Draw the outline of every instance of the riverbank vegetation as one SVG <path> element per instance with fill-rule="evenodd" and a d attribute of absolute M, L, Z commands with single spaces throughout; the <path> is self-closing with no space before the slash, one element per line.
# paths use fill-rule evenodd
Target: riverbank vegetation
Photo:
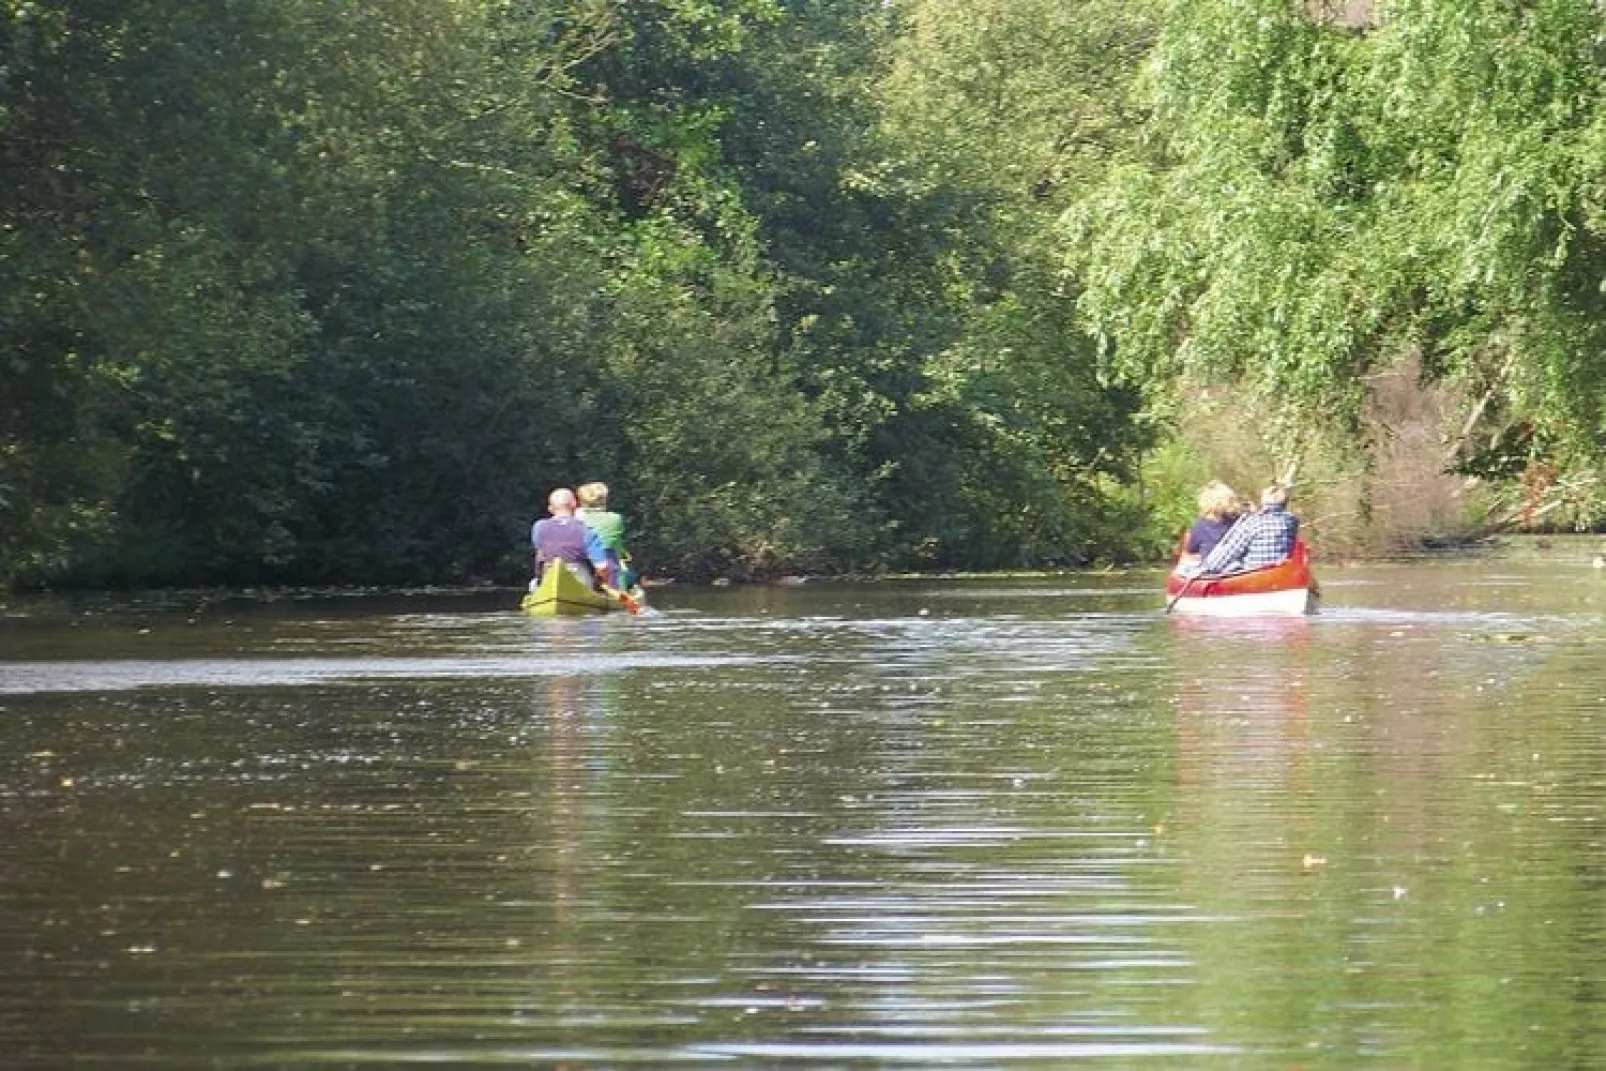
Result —
<path fill-rule="evenodd" d="M 1514 525 L 1595 526 L 1602 518 L 1606 217 L 1605 16 L 1591 0 L 1394 0 L 1391 4 L 1129 0 L 435 0 L 238 0 L 199 7 L 166 0 L 0 0 L 0 388 L 0 581 L 19 586 L 513 582 L 525 574 L 527 529 L 552 485 L 606 479 L 650 571 L 685 576 L 1057 565 L 1160 556 L 1187 515 L 1194 487 L 1216 474 L 1249 488 L 1289 469 L 1312 536 L 1332 552 L 1382 550 Z"/>

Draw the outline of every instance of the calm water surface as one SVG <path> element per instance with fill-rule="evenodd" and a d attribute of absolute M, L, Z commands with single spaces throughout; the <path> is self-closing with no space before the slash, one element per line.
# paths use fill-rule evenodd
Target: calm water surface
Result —
<path fill-rule="evenodd" d="M 1606 1067 L 1606 577 L 1586 565 L 1462 563 L 1326 569 L 1324 614 L 1304 622 L 1200 623 L 1163 616 L 1156 574 L 713 591 L 663 589 L 655 617 L 529 621 L 502 598 L 159 606 L 11 602 L 0 619 L 0 1049 L 5 1067 L 470 1064 L 561 1066 L 1056 1066 L 1087 1059 L 1136 1067 Z"/>

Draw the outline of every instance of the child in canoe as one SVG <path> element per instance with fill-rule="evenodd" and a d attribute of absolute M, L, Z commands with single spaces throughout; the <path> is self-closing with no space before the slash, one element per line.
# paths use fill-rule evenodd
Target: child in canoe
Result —
<path fill-rule="evenodd" d="M 621 515 L 608 509 L 609 490 L 605 482 L 593 481 L 576 488 L 580 506 L 575 515 L 597 534 L 609 558 L 610 573 L 620 591 L 631 592 L 636 586 L 637 574 L 630 564 L 630 556 L 624 545 L 624 520 Z"/>

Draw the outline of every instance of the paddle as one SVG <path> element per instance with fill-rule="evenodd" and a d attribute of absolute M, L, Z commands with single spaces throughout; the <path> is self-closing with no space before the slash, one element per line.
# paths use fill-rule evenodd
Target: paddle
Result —
<path fill-rule="evenodd" d="M 640 614 L 644 608 L 640 600 L 624 591 L 604 585 L 602 590 L 610 597 L 621 604 L 628 613 L 635 614 Z"/>
<path fill-rule="evenodd" d="M 1168 599 L 1164 611 L 1165 614 L 1170 614 L 1175 606 L 1186 594 L 1193 584 L 1203 574 L 1196 574 L 1187 578 L 1187 579 L 1176 595 Z"/>

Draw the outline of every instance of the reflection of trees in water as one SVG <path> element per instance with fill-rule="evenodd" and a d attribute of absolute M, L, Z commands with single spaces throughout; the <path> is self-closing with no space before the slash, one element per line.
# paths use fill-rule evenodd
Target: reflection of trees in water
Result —
<path fill-rule="evenodd" d="M 1336 1020 L 1325 1002 L 1344 998 L 1344 946 L 1349 939 L 1347 889 L 1337 897 L 1328 867 L 1342 854 L 1345 825 L 1355 816 L 1346 804 L 1348 776 L 1335 777 L 1323 753 L 1329 708 L 1321 699 L 1326 650 L 1313 644 L 1309 623 L 1232 622 L 1227 629 L 1186 625 L 1177 668 L 1179 790 L 1174 825 L 1166 838 L 1182 861 L 1182 892 L 1206 923 L 1190 929 L 1187 941 L 1195 956 L 1199 982 L 1188 990 L 1199 1020 L 1220 1031 L 1219 1041 L 1253 1046 L 1273 1041 L 1295 1050 L 1330 1034 Z"/>
<path fill-rule="evenodd" d="M 1539 982 L 1570 960 L 1585 978 L 1601 976 L 1559 933 L 1599 914 L 1599 895 L 1581 897 L 1575 861 L 1591 853 L 1583 838 L 1559 831 L 1543 812 L 1551 791 L 1535 775 L 1533 756 L 1569 748 L 1555 738 L 1555 674 L 1535 672 L 1542 660 L 1494 636 L 1391 625 L 1308 626 L 1284 631 L 1177 623 L 1174 670 L 1178 699 L 1178 801 L 1166 842 L 1179 860 L 1183 893 L 1206 922 L 1183 935 L 1195 957 L 1200 983 L 1187 991 L 1197 1018 L 1221 1031 L 1220 1042 L 1351 1051 L 1367 1044 L 1407 1063 L 1454 1066 L 1476 1059 L 1505 1023 L 1569 1021 L 1568 990 Z M 1603 926 L 1588 922 L 1598 952 Z"/>

